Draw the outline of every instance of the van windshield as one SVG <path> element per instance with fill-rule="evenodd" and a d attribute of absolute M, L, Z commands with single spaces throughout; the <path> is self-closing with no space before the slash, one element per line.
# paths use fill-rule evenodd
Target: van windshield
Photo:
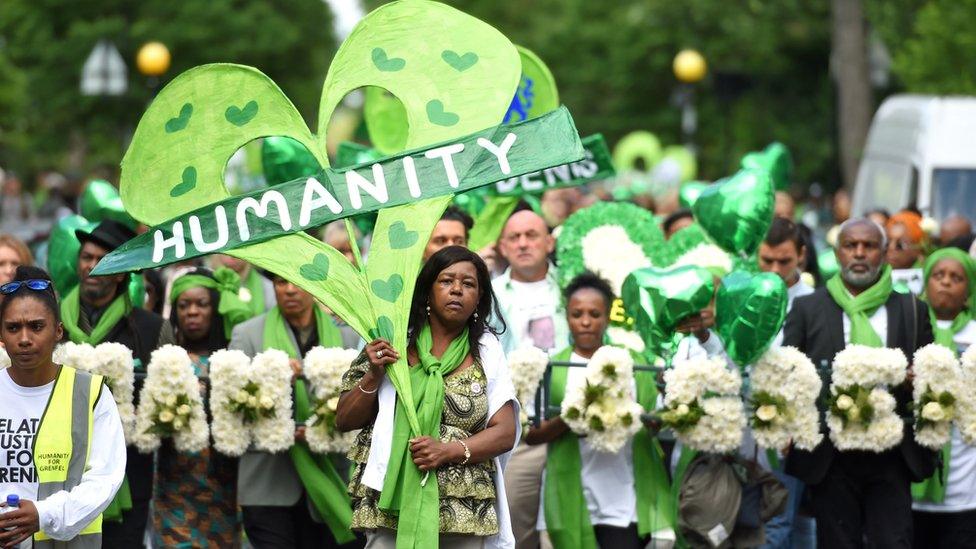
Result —
<path fill-rule="evenodd" d="M 937 219 L 944 219 L 949 216 L 956 214 L 964 216 L 969 219 L 976 219 L 976 169 L 934 169 L 932 180 L 932 215 Z"/>

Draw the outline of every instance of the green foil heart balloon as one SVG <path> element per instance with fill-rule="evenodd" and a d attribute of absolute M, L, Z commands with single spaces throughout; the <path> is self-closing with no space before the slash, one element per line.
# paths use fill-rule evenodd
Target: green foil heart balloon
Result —
<path fill-rule="evenodd" d="M 699 181 L 690 181 L 682 184 L 679 190 L 679 203 L 682 208 L 690 209 L 704 190 L 710 185 L 708 183 Z"/>
<path fill-rule="evenodd" d="M 80 249 L 80 243 L 75 233 L 79 228 L 89 233 L 97 224 L 80 215 L 71 215 L 61 219 L 52 229 L 48 242 L 48 249 L 47 268 L 58 292 L 62 297 L 78 283 L 77 268 L 77 262 Z"/>
<path fill-rule="evenodd" d="M 79 212 L 82 217 L 96 224 L 106 219 L 111 219 L 127 225 L 134 230 L 139 224 L 125 211 L 119 191 L 109 182 L 102 180 L 91 180 L 79 198 Z"/>
<path fill-rule="evenodd" d="M 621 294 L 628 316 L 635 318 L 635 328 L 644 340 L 647 351 L 659 356 L 670 357 L 673 353 L 679 338 L 675 338 L 675 329 L 680 321 L 690 315 L 697 313 L 708 306 L 714 294 L 714 283 L 712 274 L 707 269 L 691 266 L 665 270 L 651 267 L 634 270 L 624 281 Z"/>
<path fill-rule="evenodd" d="M 709 186 L 702 191 L 692 209 L 695 218 L 712 240 L 729 253 L 751 255 L 755 252 L 766 235 L 772 220 L 774 208 L 774 192 L 771 179 L 765 170 L 757 169 L 743 169 L 726 180 Z"/>
<path fill-rule="evenodd" d="M 321 169 L 318 161 L 303 144 L 292 138 L 279 136 L 272 136 L 264 139 L 261 148 L 262 169 L 268 185 L 272 186 L 292 180 L 317 174 Z"/>
<path fill-rule="evenodd" d="M 774 142 L 766 147 L 762 152 L 755 152 L 749 153 L 743 157 L 740 163 L 742 168 L 756 168 L 765 169 L 772 179 L 776 190 L 784 190 L 790 187 L 793 170 L 793 160 L 788 148 L 780 142 Z"/>
<path fill-rule="evenodd" d="M 752 274 L 736 271 L 722 278 L 716 299 L 716 329 L 724 344 L 728 356 L 741 367 L 753 363 L 764 353 L 780 330 L 785 318 L 787 302 L 787 289 L 781 278 L 773 273 Z"/>

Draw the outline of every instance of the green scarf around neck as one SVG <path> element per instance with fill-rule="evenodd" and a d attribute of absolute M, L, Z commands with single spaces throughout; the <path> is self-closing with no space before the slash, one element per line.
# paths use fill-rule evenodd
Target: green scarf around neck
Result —
<path fill-rule="evenodd" d="M 383 487 L 378 504 L 380 509 L 398 517 L 397 549 L 422 549 L 439 546 L 439 490 L 435 475 L 425 475 L 414 464 L 409 451 L 411 432 L 404 407 L 410 404 L 416 410 L 422 433 L 438 441 L 444 403 L 444 378 L 461 365 L 470 352 L 469 336 L 467 327 L 451 342 L 441 357 L 432 355 L 433 338 L 429 324 L 425 324 L 416 338 L 416 350 L 421 363 L 410 368 L 410 379 L 414 402 L 406 403 L 397 398 L 391 451 Z"/>
<path fill-rule="evenodd" d="M 351 501 L 347 491 L 345 482 L 338 473 L 328 455 L 313 454 L 307 444 L 296 442 L 289 450 L 289 454 L 309 498 L 339 544 L 348 543 L 356 538 L 350 529 L 352 519 Z M 278 308 L 274 307 L 267 313 L 263 337 L 263 348 L 283 350 L 291 358 L 302 359 L 291 335 L 291 329 Z M 325 347 L 342 347 L 341 334 L 325 311 L 315 304 L 314 312 L 319 344 Z M 311 414 L 310 397 L 304 380 L 298 379 L 295 383 L 294 399 L 296 424 L 303 425 Z"/>
<path fill-rule="evenodd" d="M 250 301 L 243 301 L 251 310 L 251 317 L 257 316 L 265 312 L 265 300 L 263 279 L 253 266 L 249 268 L 248 275 L 242 279 L 241 283 L 249 295 Z"/>
<path fill-rule="evenodd" d="M 826 287 L 829 294 L 850 319 L 851 326 L 850 333 L 850 344 L 858 344 L 873 347 L 884 347 L 886 334 L 877 334 L 870 323 L 870 317 L 877 309 L 885 304 L 892 291 L 891 269 L 890 265 L 885 265 L 881 271 L 877 282 L 857 295 L 853 297 L 843 283 L 840 274 L 835 275 L 827 281 Z"/>
<path fill-rule="evenodd" d="M 229 340 L 234 326 L 255 316 L 250 306 L 241 300 L 239 294 L 241 282 L 238 273 L 228 268 L 219 268 L 213 272 L 213 278 L 200 274 L 187 274 L 179 277 L 173 283 L 170 298 L 171 303 L 175 303 L 181 294 L 192 288 L 201 287 L 218 291 L 219 296 L 217 311 L 222 316 L 225 335 Z"/>
<path fill-rule="evenodd" d="M 79 327 L 79 315 L 82 314 L 80 300 L 80 289 L 77 285 L 62 299 L 61 304 L 62 323 L 67 331 L 69 339 L 75 343 L 87 343 L 93 345 L 97 345 L 101 343 L 118 322 L 132 311 L 127 292 L 120 293 L 109 305 L 99 319 L 96 325 L 92 328 L 91 333 L 87 333 Z"/>
<path fill-rule="evenodd" d="M 956 260 L 962 267 L 967 277 L 969 294 L 965 306 L 953 320 L 948 328 L 940 328 L 933 308 L 929 307 L 930 320 L 936 343 L 944 346 L 959 354 L 954 339 L 955 335 L 969 324 L 973 320 L 976 309 L 976 261 L 968 254 L 957 248 L 943 248 L 933 253 L 926 259 L 923 269 L 923 278 L 926 290 L 935 266 L 944 259 Z M 912 484 L 912 495 L 914 500 L 927 502 L 940 503 L 944 501 L 950 467 L 951 441 L 942 448 L 942 467 L 931 477 L 921 482 Z M 923 299 L 927 299 L 926 292 L 923 292 Z"/>
<path fill-rule="evenodd" d="M 569 431 L 548 444 L 545 491 L 543 495 L 546 524 L 551 541 L 556 549 L 597 549 L 596 540 L 583 490 L 579 436 Z M 659 441 L 644 427 L 635 435 L 632 446 L 639 535 L 643 537 L 662 530 L 674 528 L 676 511 L 671 495 L 671 487 L 664 462 L 664 453 Z M 657 399 L 657 390 L 653 372 L 634 372 L 638 388 L 637 401 L 646 410 L 653 410 Z M 570 368 L 558 367 L 552 369 L 550 387 L 550 403 L 557 406 L 562 404 Z M 553 361 L 568 362 L 573 354 L 570 346 L 553 356 Z"/>

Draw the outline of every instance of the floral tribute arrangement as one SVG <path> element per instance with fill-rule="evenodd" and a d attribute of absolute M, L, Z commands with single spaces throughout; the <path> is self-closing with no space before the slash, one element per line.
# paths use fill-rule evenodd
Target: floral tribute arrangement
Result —
<path fill-rule="evenodd" d="M 913 362 L 914 382 L 913 388 L 915 427 L 915 438 L 918 443 L 931 449 L 940 449 L 950 440 L 952 423 L 960 417 L 958 403 L 966 394 L 967 387 L 963 384 L 963 376 L 961 367 L 952 350 L 938 344 L 930 344 L 916 351 Z"/>
<path fill-rule="evenodd" d="M 359 431 L 341 432 L 335 428 L 336 412 L 340 394 L 342 376 L 360 353 L 354 349 L 328 348 L 317 346 L 309 351 L 305 356 L 303 370 L 310 384 L 310 401 L 311 414 L 306 421 L 306 442 L 315 453 L 344 453 L 351 447 Z"/>
<path fill-rule="evenodd" d="M 970 347 L 961 355 L 959 363 L 961 368 L 961 381 L 965 389 L 965 396 L 957 401 L 956 425 L 964 442 L 971 445 L 976 444 L 976 344 Z"/>
<path fill-rule="evenodd" d="M 831 440 L 839 450 L 859 450 L 882 452 L 899 444 L 903 437 L 903 422 L 896 412 L 896 400 L 888 389 L 899 384 L 905 379 L 908 364 L 904 354 L 900 349 L 878 348 L 861 345 L 850 345 L 836 355 L 833 363 L 827 419 Z"/>
<path fill-rule="evenodd" d="M 736 451 L 741 443 L 743 430 L 747 422 L 741 396 L 742 379 L 737 370 L 728 368 L 723 358 L 700 358 L 679 362 L 664 373 L 665 387 L 664 408 L 657 411 L 658 415 L 664 425 L 674 431 L 677 439 L 685 446 L 701 452 L 722 454 Z"/>
<path fill-rule="evenodd" d="M 527 345 L 516 349 L 508 354 L 509 369 L 516 393 L 521 404 L 520 420 L 523 425 L 528 422 L 527 409 L 532 406 L 539 386 L 549 362 L 549 357 L 545 352 L 531 345 Z"/>
<path fill-rule="evenodd" d="M 192 361 L 184 349 L 175 345 L 164 345 L 152 353 L 145 382 L 140 395 L 140 401 L 137 409 L 135 431 L 133 437 L 135 444 L 142 453 L 150 453 L 159 448 L 162 438 L 172 438 L 177 451 L 188 453 L 199 452 L 207 447 L 209 440 L 209 429 L 202 399 L 200 383 L 194 372 Z"/>
<path fill-rule="evenodd" d="M 56 363 L 67 365 L 76 369 L 103 376 L 116 402 L 121 421 L 126 442 L 133 442 L 136 420 L 134 401 L 134 362 L 131 350 L 122 344 L 111 342 L 102 343 L 96 346 L 66 342 L 57 347 L 54 358 Z"/>
<path fill-rule="evenodd" d="M 639 431 L 642 425 L 640 419 L 643 410 L 636 400 L 633 371 L 633 360 L 629 351 L 618 347 L 603 346 L 593 354 L 585 369 L 586 376 L 568 384 L 562 405 L 561 416 L 573 432 L 587 437 L 591 446 L 600 451 L 613 453 L 619 451 L 631 437 Z"/>
<path fill-rule="evenodd" d="M 779 450 L 785 448 L 792 442 L 799 450 L 813 450 L 824 438 L 819 429 L 819 417 L 816 402 L 822 387 L 822 382 L 814 366 L 807 356 L 794 347 L 780 347 L 771 349 L 762 355 L 753 367 L 751 375 L 750 424 L 757 443 L 763 448 Z"/>
<path fill-rule="evenodd" d="M 294 421 L 292 415 L 291 369 L 288 354 L 273 349 L 257 354 L 252 361 L 244 352 L 229 350 L 218 351 L 211 356 L 210 367 L 212 386 L 211 410 L 213 417 L 212 431 L 216 449 L 222 453 L 232 456 L 242 455 L 252 443 L 256 449 L 273 453 L 283 452 L 294 444 Z"/>

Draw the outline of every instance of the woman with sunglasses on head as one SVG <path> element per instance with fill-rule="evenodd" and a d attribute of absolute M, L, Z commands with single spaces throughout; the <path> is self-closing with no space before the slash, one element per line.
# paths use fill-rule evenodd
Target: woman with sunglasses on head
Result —
<path fill-rule="evenodd" d="M 212 447 L 193 454 L 177 452 L 170 438 L 165 440 L 158 453 L 153 505 L 154 545 L 161 547 L 240 547 L 241 527 L 237 511 L 237 459 L 220 455 Z M 200 267 L 174 279 L 170 296 L 172 305 L 169 323 L 172 330 L 164 330 L 159 341 L 161 345 L 171 343 L 183 347 L 191 357 L 197 376 L 208 376 L 209 356 L 216 351 L 227 347 L 230 333 L 234 325 L 248 318 L 251 313 L 250 308 L 238 298 L 240 279 L 237 273 L 227 268 L 219 268 L 214 272 Z"/>
<path fill-rule="evenodd" d="M 0 515 L 0 548 L 15 548 L 33 537 L 33 547 L 76 549 L 101 546 L 102 514 L 122 484 L 126 461 L 125 441 L 116 404 L 102 377 L 54 363 L 53 350 L 63 334 L 59 307 L 49 275 L 39 267 L 19 266 L 12 282 L 0 286 L 0 338 L 9 357 L 9 366 L 0 371 L 0 497 L 19 496 L 18 509 Z"/>
<path fill-rule="evenodd" d="M 404 407 L 386 377 L 386 369 L 402 356 L 384 339 L 374 339 L 344 375 L 335 426 L 344 431 L 363 429 L 349 455 L 356 464 L 350 485 L 353 506 L 352 529 L 366 532 L 368 548 L 378 549 L 398 546 L 459 548 L 514 547 L 504 490 L 501 459 L 513 449 L 518 436 L 518 404 L 501 347 L 487 321 L 496 310 L 487 267 L 478 255 L 460 246 L 449 246 L 433 254 L 423 267 L 416 281 L 408 329 L 408 346 L 403 355 L 409 367 L 409 379 L 422 436 L 413 436 Z"/>
<path fill-rule="evenodd" d="M 942 450 L 942 465 L 931 478 L 912 486 L 914 529 L 914 548 L 976 548 L 976 447 L 966 444 L 962 439 L 957 427 L 953 426 L 950 441 Z M 929 303 L 929 315 L 936 342 L 960 354 L 976 343 L 976 263 L 965 251 L 954 248 L 943 248 L 930 255 L 924 265 L 925 290 L 922 297 Z"/>

